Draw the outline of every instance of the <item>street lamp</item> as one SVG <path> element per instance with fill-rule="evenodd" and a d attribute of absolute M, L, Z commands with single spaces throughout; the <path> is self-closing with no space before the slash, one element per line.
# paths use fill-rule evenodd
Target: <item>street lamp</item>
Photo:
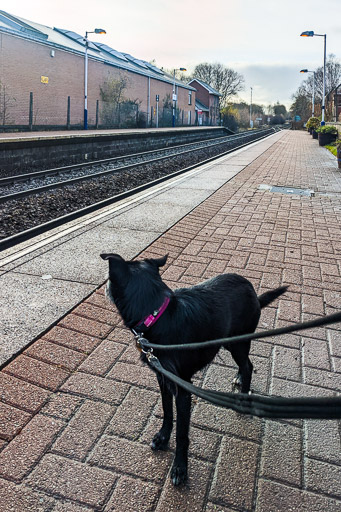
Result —
<path fill-rule="evenodd" d="M 253 128 L 252 115 L 252 92 L 253 88 L 251 87 L 250 86 L 251 91 L 251 95 L 250 108 L 250 126 L 251 130 Z"/>
<path fill-rule="evenodd" d="M 183 71 L 187 71 L 187 69 L 182 67 L 178 68 L 173 70 L 173 101 L 172 120 L 172 127 L 175 127 L 175 107 L 177 99 L 177 96 L 175 92 L 175 74 L 177 70 Z"/>
<path fill-rule="evenodd" d="M 315 71 L 312 71 L 307 69 L 304 69 L 300 70 L 300 73 L 313 73 L 313 84 L 312 101 L 312 117 L 314 117 L 315 99 Z"/>
<path fill-rule="evenodd" d="M 317 34 L 313 32 L 315 31 L 305 31 L 300 34 L 300 36 L 306 37 L 310 37 L 317 36 L 324 37 L 324 54 L 323 75 L 323 87 L 322 106 L 322 115 L 321 126 L 325 125 L 325 101 L 326 79 L 326 34 Z"/>
<path fill-rule="evenodd" d="M 84 129 L 87 130 L 88 128 L 88 119 L 87 100 L 88 78 L 88 42 L 89 44 L 88 38 L 88 34 L 92 33 L 101 34 L 106 34 L 106 30 L 97 28 L 93 31 L 86 31 L 86 34 L 84 39 L 85 43 L 85 73 L 84 78 L 85 76 L 84 89 Z"/>

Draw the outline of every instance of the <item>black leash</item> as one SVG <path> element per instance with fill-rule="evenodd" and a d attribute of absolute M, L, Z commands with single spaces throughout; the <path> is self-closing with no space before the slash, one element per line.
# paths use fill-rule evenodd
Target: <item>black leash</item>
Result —
<path fill-rule="evenodd" d="M 149 341 L 142 337 L 136 336 L 138 348 L 147 349 L 168 350 L 191 350 L 202 349 L 218 345 L 226 347 L 232 344 L 250 341 L 254 339 L 260 339 L 306 329 L 313 328 L 338 322 L 341 322 L 341 311 L 333 314 L 313 320 L 280 328 L 269 330 L 262 332 L 258 332 L 227 338 L 223 338 L 199 343 L 181 344 L 163 345 L 150 343 Z"/>
<path fill-rule="evenodd" d="M 294 398 L 274 397 L 236 393 L 225 393 L 217 391 L 207 390 L 197 387 L 173 374 L 163 368 L 159 360 L 151 352 L 147 352 L 146 356 L 151 367 L 187 391 L 214 404 L 222 407 L 231 409 L 237 412 L 254 416 L 269 418 L 322 419 L 337 419 L 341 418 L 341 397 L 311 398 Z"/>
<path fill-rule="evenodd" d="M 157 357 L 152 353 L 154 348 L 158 350 L 173 350 L 206 348 L 215 345 L 227 346 L 239 342 L 245 342 L 257 338 L 264 338 L 272 336 L 329 324 L 341 321 L 341 311 L 318 319 L 277 329 L 268 330 L 262 333 L 254 333 L 228 338 L 224 338 L 201 343 L 168 345 L 151 344 L 141 335 L 136 336 L 137 347 L 145 353 L 151 367 L 187 391 L 209 402 L 222 407 L 231 409 L 242 414 L 268 418 L 315 419 L 341 419 L 341 397 L 293 398 L 275 397 L 255 395 L 250 395 L 239 393 L 224 393 L 217 391 L 203 389 L 193 385 L 163 368 Z"/>

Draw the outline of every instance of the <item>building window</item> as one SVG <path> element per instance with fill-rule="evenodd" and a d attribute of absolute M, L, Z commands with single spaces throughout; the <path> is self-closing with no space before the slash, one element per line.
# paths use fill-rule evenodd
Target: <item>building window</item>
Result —
<path fill-rule="evenodd" d="M 192 91 L 188 91 L 188 105 L 192 105 Z"/>

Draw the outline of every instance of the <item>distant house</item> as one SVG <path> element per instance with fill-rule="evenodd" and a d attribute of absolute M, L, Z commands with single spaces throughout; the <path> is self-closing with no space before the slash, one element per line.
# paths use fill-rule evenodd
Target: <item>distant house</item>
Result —
<path fill-rule="evenodd" d="M 212 87 L 201 80 L 194 78 L 196 79 L 191 80 L 188 85 L 193 86 L 196 90 L 196 104 L 197 124 L 216 126 L 220 124 L 220 114 L 219 101 L 221 94 L 216 90 Z"/>
<path fill-rule="evenodd" d="M 326 110 L 330 117 L 330 120 L 336 122 L 338 121 L 341 122 L 341 84 L 339 84 L 339 85 L 329 92 L 329 93 L 326 97 Z"/>

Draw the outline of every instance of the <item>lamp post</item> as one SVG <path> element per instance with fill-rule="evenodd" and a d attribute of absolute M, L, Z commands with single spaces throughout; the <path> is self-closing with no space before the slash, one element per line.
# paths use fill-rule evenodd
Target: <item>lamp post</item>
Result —
<path fill-rule="evenodd" d="M 101 34 L 106 34 L 106 30 L 97 28 L 93 31 L 86 31 L 86 34 L 84 39 L 85 43 L 85 63 L 84 84 L 84 129 L 87 130 L 88 128 L 88 119 L 87 100 L 88 78 L 88 42 L 89 44 L 88 38 L 88 34 L 92 33 Z"/>
<path fill-rule="evenodd" d="M 174 69 L 173 74 L 173 100 L 172 119 L 172 127 L 175 127 L 175 107 L 177 99 L 177 96 L 175 92 L 175 74 L 177 70 L 183 71 L 187 71 L 186 68 L 179 67 L 181 68 Z"/>
<path fill-rule="evenodd" d="M 300 35 L 304 37 L 308 37 L 319 36 L 324 38 L 324 54 L 323 75 L 323 86 L 322 105 L 322 115 L 321 126 L 325 125 L 325 103 L 326 81 L 326 34 L 317 34 L 313 32 L 315 31 L 305 31 L 300 34 Z"/>
<path fill-rule="evenodd" d="M 313 84 L 312 101 L 312 117 L 314 117 L 315 99 L 315 71 L 312 71 L 307 69 L 304 69 L 300 70 L 300 73 L 313 73 Z"/>
<path fill-rule="evenodd" d="M 251 95 L 250 108 L 250 126 L 251 130 L 253 128 L 252 115 L 252 92 L 253 88 L 251 87 L 250 86 L 251 91 Z"/>

